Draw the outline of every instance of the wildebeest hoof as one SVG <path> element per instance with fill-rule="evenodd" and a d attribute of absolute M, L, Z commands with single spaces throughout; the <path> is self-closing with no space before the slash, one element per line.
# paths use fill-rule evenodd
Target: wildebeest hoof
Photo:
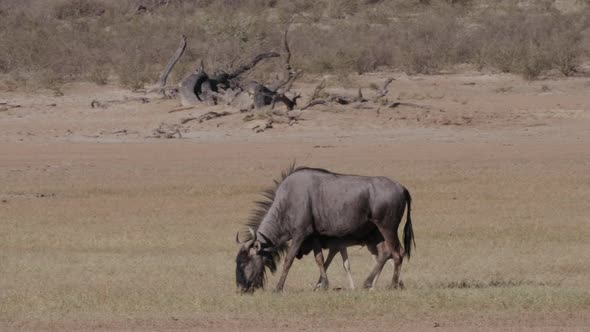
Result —
<path fill-rule="evenodd" d="M 403 283 L 404 282 L 399 281 L 397 284 L 393 284 L 389 286 L 388 285 L 388 289 L 398 289 L 403 290 L 405 287 Z"/>
<path fill-rule="evenodd" d="M 329 286 L 328 282 L 320 282 L 315 286 L 314 291 L 319 289 L 322 290 L 326 290 L 330 287 Z"/>

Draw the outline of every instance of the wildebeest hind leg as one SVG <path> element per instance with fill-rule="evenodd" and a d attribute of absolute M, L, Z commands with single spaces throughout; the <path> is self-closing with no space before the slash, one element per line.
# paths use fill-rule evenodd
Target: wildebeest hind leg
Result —
<path fill-rule="evenodd" d="M 320 288 L 325 290 L 329 288 L 329 284 L 325 267 L 324 262 L 322 248 L 320 241 L 316 238 L 314 241 L 314 249 L 313 249 L 316 262 L 320 270 L 320 280 L 316 288 Z"/>
<path fill-rule="evenodd" d="M 403 255 L 400 241 L 395 230 L 382 226 L 384 225 L 376 224 L 379 230 L 388 246 L 392 256 L 394 265 L 394 269 L 392 281 L 391 288 L 403 288 L 403 284 L 400 280 L 401 267 L 403 262 Z"/>
<path fill-rule="evenodd" d="M 375 265 L 369 275 L 365 280 L 363 284 L 363 288 L 373 289 L 376 284 L 380 274 L 385 264 L 388 259 L 387 253 L 381 252 L 380 251 L 377 255 L 373 255 L 375 261 Z"/>
<path fill-rule="evenodd" d="M 335 249 L 330 248 L 329 251 L 328 255 L 324 263 L 324 268 L 327 275 L 327 271 L 333 259 L 338 251 Z M 321 285 L 322 279 L 321 274 L 320 276 L 317 283 L 315 288 L 319 288 Z"/>

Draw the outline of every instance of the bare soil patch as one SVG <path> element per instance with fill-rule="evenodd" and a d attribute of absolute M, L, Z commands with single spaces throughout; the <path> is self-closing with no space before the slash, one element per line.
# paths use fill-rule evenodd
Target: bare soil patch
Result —
<path fill-rule="evenodd" d="M 396 77 L 389 87 L 388 99 L 430 108 L 401 106 L 391 109 L 324 108 L 320 105 L 305 111 L 297 124 L 272 123 L 272 127 L 258 134 L 243 121 L 245 115 L 221 106 L 196 108 L 168 113 L 180 107 L 175 101 L 150 98 L 148 104 L 140 101 L 144 95 L 113 88 L 82 84 L 67 86 L 59 98 L 50 93 L 3 93 L 0 102 L 19 106 L 0 111 L 0 330 L 291 330 L 314 329 L 339 330 L 523 330 L 527 331 L 584 330 L 590 323 L 589 258 L 590 166 L 590 102 L 587 79 L 574 78 L 526 83 L 513 76 L 464 73 L 456 75 Z M 309 256 L 295 263 L 287 281 L 285 294 L 279 295 L 266 291 L 248 297 L 235 294 L 234 283 L 235 233 L 243 224 L 259 191 L 272 183 L 272 178 L 294 159 L 300 164 L 327 168 L 338 172 L 389 176 L 408 186 L 413 196 L 416 251 L 401 271 L 407 290 L 395 292 L 383 289 L 391 277 L 391 266 L 385 269 L 376 292 L 342 290 L 320 293 L 311 291 L 319 273 Z M 202 116 L 209 112 L 229 112 L 233 114 L 204 121 L 191 121 L 181 128 L 182 139 L 148 138 L 161 123 L 179 124 L 183 118 Z M 365 248 L 350 249 L 352 272 L 357 283 L 365 277 L 372 263 Z M 355 94 L 357 87 L 383 82 L 391 73 L 354 77 L 349 89 L 333 82 L 329 89 Z M 347 282 L 338 263 L 328 272 L 332 286 L 346 288 Z M 92 109 L 90 102 L 127 99 L 133 100 Z M 301 81 L 297 89 L 311 94 L 315 85 Z"/>

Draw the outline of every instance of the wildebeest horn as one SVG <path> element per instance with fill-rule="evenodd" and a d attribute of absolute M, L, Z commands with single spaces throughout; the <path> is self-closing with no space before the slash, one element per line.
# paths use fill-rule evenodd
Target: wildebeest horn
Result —
<path fill-rule="evenodd" d="M 236 234 L 236 243 L 240 245 L 246 243 L 250 241 L 240 241 L 239 238 L 239 230 Z"/>
<path fill-rule="evenodd" d="M 249 227 L 248 229 L 252 236 L 252 241 L 256 241 L 257 235 L 256 237 L 256 233 L 252 227 Z"/>

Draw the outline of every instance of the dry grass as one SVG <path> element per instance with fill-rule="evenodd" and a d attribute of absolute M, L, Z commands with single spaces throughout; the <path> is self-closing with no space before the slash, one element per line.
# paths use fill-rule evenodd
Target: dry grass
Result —
<path fill-rule="evenodd" d="M 492 161 L 486 153 L 492 146 L 462 146 L 462 154 L 445 145 L 418 147 L 354 145 L 315 153 L 306 163 L 345 172 L 388 175 L 409 186 L 414 197 L 414 220 L 417 245 L 416 254 L 402 269 L 407 291 L 349 291 L 318 293 L 310 291 L 319 274 L 310 256 L 296 262 L 288 278 L 285 296 L 262 291 L 252 296 L 239 296 L 234 290 L 234 235 L 251 209 L 257 192 L 271 182 L 270 178 L 294 157 L 302 159 L 314 151 L 306 145 L 238 145 L 163 144 L 124 145 L 78 145 L 50 154 L 38 154 L 47 147 L 22 147 L 6 158 L 0 173 L 2 218 L 0 222 L 0 321 L 17 323 L 22 321 L 107 320 L 206 316 L 210 317 L 283 319 L 338 319 L 377 318 L 384 321 L 438 318 L 507 317 L 590 311 L 588 226 L 590 183 L 586 155 L 557 155 L 540 151 L 497 150 Z M 359 286 L 373 262 L 364 248 L 350 249 L 354 279 Z M 330 274 L 332 287 L 347 287 L 338 257 Z M 378 286 L 382 288 L 389 282 L 392 270 L 388 264 Z M 277 282 L 275 275 L 269 279 L 270 288 Z M 52 165 L 45 170 L 37 165 Z M 207 159 L 194 159 L 207 154 Z"/>
<path fill-rule="evenodd" d="M 432 1 L 428 4 L 411 1 L 266 1 L 262 0 L 234 1 L 177 0 L 173 1 L 143 1 L 149 11 L 139 14 L 135 12 L 137 1 L 90 0 L 26 1 L 7 0 L 0 3 L 0 44 L 4 45 L 0 57 L 0 74 L 8 86 L 19 87 L 54 86 L 70 81 L 89 80 L 98 84 L 115 81 L 127 87 L 136 89 L 155 81 L 160 70 L 174 49 L 181 34 L 189 36 L 190 47 L 173 74 L 171 81 L 177 81 L 189 71 L 200 59 L 204 59 L 208 68 L 229 68 L 250 55 L 271 49 L 281 49 L 281 32 L 287 19 L 299 13 L 292 35 L 292 48 L 296 65 L 310 73 L 335 72 L 345 74 L 352 72 L 364 73 L 384 67 L 401 69 L 409 73 L 434 73 L 464 62 L 522 74 L 525 78 L 533 79 L 550 69 L 558 69 L 565 75 L 571 75 L 582 60 L 587 59 L 589 46 L 584 44 L 584 33 L 590 25 L 584 8 L 566 13 L 557 12 L 552 6 L 518 7 L 519 1 L 503 1 L 491 6 L 474 1 Z M 255 75 L 265 78 L 276 69 L 278 62 L 266 66 Z"/>

